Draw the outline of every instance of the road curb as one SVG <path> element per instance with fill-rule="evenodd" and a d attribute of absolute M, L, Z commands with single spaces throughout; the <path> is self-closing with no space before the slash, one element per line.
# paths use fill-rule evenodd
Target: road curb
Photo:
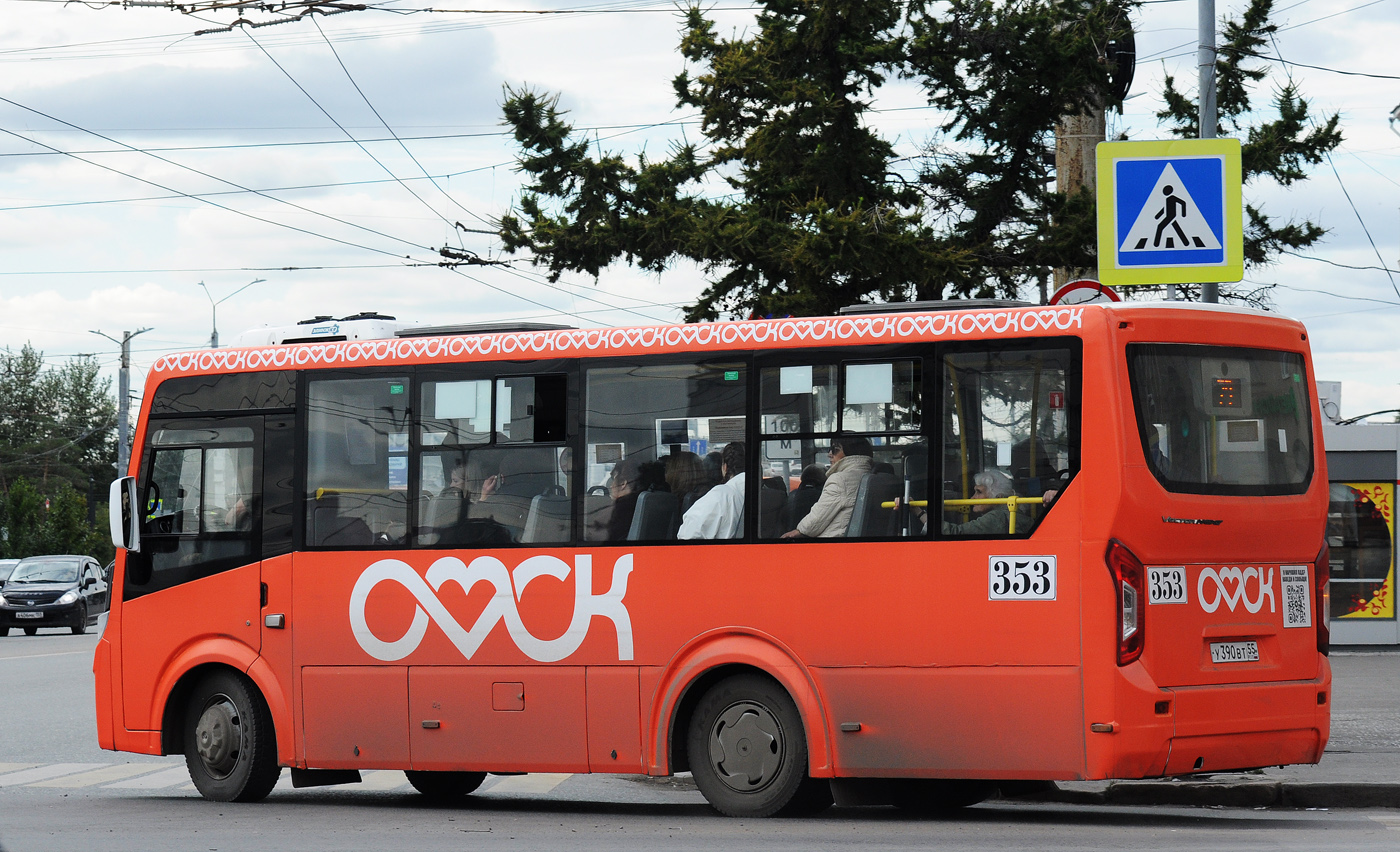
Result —
<path fill-rule="evenodd" d="M 1016 799 L 1070 804 L 1086 804 L 1132 806 L 1160 805 L 1247 808 L 1271 807 L 1300 809 L 1311 808 L 1400 808 L 1400 783 L 1368 782 L 1283 782 L 1271 780 L 1189 782 L 1171 781 L 1129 781 L 1109 783 L 1100 789 L 1054 785 L 1054 789 L 1044 789 Z"/>

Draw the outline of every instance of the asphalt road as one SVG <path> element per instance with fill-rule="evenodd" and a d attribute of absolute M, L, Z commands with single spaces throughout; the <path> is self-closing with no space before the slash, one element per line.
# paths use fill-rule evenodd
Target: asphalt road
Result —
<path fill-rule="evenodd" d="M 294 791 L 286 777 L 265 803 L 250 805 L 205 803 L 187 782 L 181 758 L 156 758 L 101 751 L 96 744 L 92 704 L 91 653 L 97 637 L 46 631 L 35 637 L 0 638 L 0 841 L 7 852 L 50 850 L 433 850 L 522 849 L 577 850 L 734 849 L 910 849 L 1165 850 L 1204 849 L 1393 850 L 1400 846 L 1400 811 L 1308 811 L 1205 808 L 1139 808 L 991 802 L 945 818 L 917 818 L 891 808 L 834 808 L 815 818 L 753 821 L 717 817 L 686 779 L 545 775 L 494 778 L 459 807 L 436 807 L 423 802 L 396 772 L 367 773 L 364 785 Z M 1369 725 L 1358 719 L 1351 732 L 1367 739 Z"/>

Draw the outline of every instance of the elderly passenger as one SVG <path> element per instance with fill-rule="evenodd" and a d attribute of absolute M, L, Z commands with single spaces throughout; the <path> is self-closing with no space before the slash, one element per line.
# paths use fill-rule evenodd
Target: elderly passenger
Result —
<path fill-rule="evenodd" d="M 798 523 L 797 528 L 784 534 L 781 538 L 818 537 L 843 537 L 850 521 L 861 481 L 873 468 L 872 449 L 868 439 L 856 436 L 842 436 L 832 440 L 830 452 L 831 462 L 820 496 L 807 515 Z"/>

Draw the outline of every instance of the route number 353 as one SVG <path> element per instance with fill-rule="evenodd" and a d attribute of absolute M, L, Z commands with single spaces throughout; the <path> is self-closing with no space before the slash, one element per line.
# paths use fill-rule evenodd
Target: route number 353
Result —
<path fill-rule="evenodd" d="M 989 561 L 989 600 L 1054 600 L 1056 596 L 1056 556 L 990 556 Z"/>

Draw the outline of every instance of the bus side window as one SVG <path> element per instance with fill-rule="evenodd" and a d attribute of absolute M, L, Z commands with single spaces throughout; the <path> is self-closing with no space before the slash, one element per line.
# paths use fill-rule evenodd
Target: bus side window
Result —
<path fill-rule="evenodd" d="M 257 475 L 254 444 L 255 430 L 246 426 L 182 423 L 153 430 L 141 512 L 143 550 L 129 555 L 125 596 L 129 599 L 243 565 L 257 558 L 253 550 L 258 536 Z"/>
<path fill-rule="evenodd" d="M 1028 536 L 1045 511 L 1041 496 L 1060 487 L 1060 475 L 1077 467 L 1078 449 L 1071 427 L 1069 395 L 1072 357 L 1068 350 L 996 347 L 973 351 L 963 350 L 949 353 L 944 360 L 943 464 L 942 511 L 936 514 L 942 533 L 949 536 Z"/>
<path fill-rule="evenodd" d="M 820 363 L 815 361 L 784 366 L 764 366 L 760 371 L 760 465 L 763 471 L 759 537 L 893 538 L 924 534 L 923 509 L 895 508 L 909 501 L 927 500 L 928 454 L 922 431 L 922 361 L 916 357 L 891 360 Z M 829 451 L 844 440 L 841 459 Z"/>
<path fill-rule="evenodd" d="M 685 535 L 713 539 L 742 538 L 748 513 L 743 486 L 750 475 L 724 462 L 726 447 L 746 448 L 747 364 L 736 360 L 710 362 L 598 367 L 587 370 L 584 476 L 584 538 L 589 541 L 675 541 L 693 508 Z M 737 455 L 747 463 L 747 449 Z"/>
<path fill-rule="evenodd" d="M 493 546 L 568 542 L 572 534 L 571 454 L 565 446 L 568 406 L 566 374 L 552 374 L 486 379 L 457 378 L 422 382 L 418 466 L 420 487 L 415 543 L 420 546 Z"/>
<path fill-rule="evenodd" d="M 407 540 L 409 382 L 407 377 L 377 376 L 372 378 L 314 379 L 307 386 L 306 541 L 311 547 L 386 547 L 403 545 Z"/>

